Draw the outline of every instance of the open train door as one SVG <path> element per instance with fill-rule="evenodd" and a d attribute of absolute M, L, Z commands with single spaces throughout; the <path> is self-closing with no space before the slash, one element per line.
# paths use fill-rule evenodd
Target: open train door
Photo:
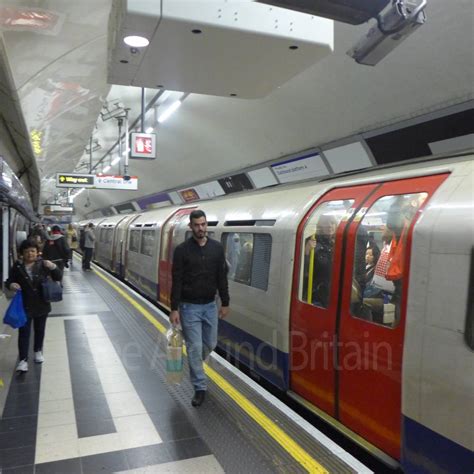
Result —
<path fill-rule="evenodd" d="M 304 218 L 298 227 L 291 309 L 290 388 L 293 393 L 332 416 L 336 416 L 336 382 L 334 352 L 339 296 L 339 284 L 341 272 L 341 259 L 345 230 L 352 215 L 357 212 L 366 198 L 379 185 L 363 185 L 345 189 L 335 189 L 322 196 Z"/>
<path fill-rule="evenodd" d="M 174 248 L 173 243 L 173 238 L 175 227 L 185 219 L 189 220 L 189 214 L 197 207 L 192 207 L 190 208 L 180 209 L 173 213 L 164 223 L 162 229 L 159 265 L 159 301 L 170 310 L 171 300 L 172 276 L 172 264 Z"/>
<path fill-rule="evenodd" d="M 342 284 L 341 307 L 337 332 L 337 418 L 346 426 L 395 459 L 400 459 L 401 409 L 401 378 L 410 254 L 413 227 L 432 194 L 446 178 L 447 174 L 393 181 L 384 183 L 373 192 L 364 203 L 364 207 L 355 216 L 349 225 L 343 258 L 344 272 Z M 367 248 L 377 246 L 380 252 L 373 278 L 364 282 Z"/>

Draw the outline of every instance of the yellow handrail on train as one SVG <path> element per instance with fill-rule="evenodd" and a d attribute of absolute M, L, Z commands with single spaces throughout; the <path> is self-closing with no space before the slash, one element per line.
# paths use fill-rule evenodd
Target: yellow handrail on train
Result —
<path fill-rule="evenodd" d="M 307 302 L 312 305 L 312 299 L 313 293 L 312 289 L 313 285 L 313 281 L 314 261 L 314 254 L 315 248 L 311 247 L 309 257 L 309 264 L 307 292 Z M 315 233 L 309 238 L 316 241 L 316 233 Z"/>

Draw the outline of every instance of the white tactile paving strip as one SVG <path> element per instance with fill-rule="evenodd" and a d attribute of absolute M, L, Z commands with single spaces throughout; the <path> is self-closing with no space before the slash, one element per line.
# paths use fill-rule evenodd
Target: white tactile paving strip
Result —
<path fill-rule="evenodd" d="M 73 395 L 69 366 L 64 320 L 80 318 L 80 316 L 51 318 L 48 322 L 44 354 L 47 361 L 42 368 L 38 417 L 38 425 L 35 460 L 35 464 L 55 461 L 158 444 L 162 441 L 157 431 L 133 385 L 100 320 L 97 315 L 88 315 L 81 319 L 85 327 L 91 352 L 98 370 L 100 380 L 117 432 L 83 438 L 78 437 L 74 408 Z"/>

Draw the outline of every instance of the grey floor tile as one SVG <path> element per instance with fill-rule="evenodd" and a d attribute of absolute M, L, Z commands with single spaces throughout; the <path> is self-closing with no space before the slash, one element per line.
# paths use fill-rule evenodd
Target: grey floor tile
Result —
<path fill-rule="evenodd" d="M 31 446 L 35 445 L 36 437 L 36 429 L 30 429 L 28 430 L 19 430 L 7 432 L 0 433 L 0 445 L 1 449 L 10 449 L 23 447 L 27 446 Z"/>
<path fill-rule="evenodd" d="M 84 474 L 107 473 L 112 473 L 118 471 L 129 469 L 126 456 L 122 451 L 118 452 L 114 452 L 84 457 L 81 458 L 82 471 Z"/>
<path fill-rule="evenodd" d="M 196 431 L 190 423 L 186 421 L 183 422 L 166 425 L 158 428 L 158 432 L 161 438 L 166 441 L 176 441 L 186 439 L 200 437 Z"/>
<path fill-rule="evenodd" d="M 168 443 L 166 443 L 166 448 L 170 454 L 173 460 L 189 459 L 190 458 L 211 454 L 209 447 L 205 444 L 203 440 L 199 438 L 193 438 Z"/>
<path fill-rule="evenodd" d="M 4 469 L 1 474 L 34 474 L 35 466 L 33 465 L 29 465 L 27 466 L 23 466 L 15 468 L 8 469 Z"/>
<path fill-rule="evenodd" d="M 37 425 L 37 415 L 28 415 L 30 416 L 10 417 L 5 417 L 0 420 L 0 433 L 16 431 L 17 430 L 24 430 L 35 429 Z"/>
<path fill-rule="evenodd" d="M 79 438 L 83 438 L 93 436 L 112 433 L 116 432 L 116 428 L 114 423 L 112 419 L 94 420 L 89 421 L 85 421 L 83 418 L 79 418 L 77 422 L 77 432 Z"/>
<path fill-rule="evenodd" d="M 82 472 L 81 462 L 80 458 L 74 458 L 76 459 L 71 459 L 60 461 L 38 464 L 35 467 L 35 474 L 81 474 Z"/>
<path fill-rule="evenodd" d="M 125 454 L 130 468 L 135 469 L 143 467 L 172 461 L 172 457 L 166 448 L 164 444 L 159 444 L 157 445 L 147 446 L 139 448 L 130 449 L 125 451 Z"/>
<path fill-rule="evenodd" d="M 34 456 L 35 450 L 34 446 L 28 446 L 26 447 L 10 449 L 0 449 L 0 468 L 4 468 L 3 469 L 30 465 L 34 463 Z"/>

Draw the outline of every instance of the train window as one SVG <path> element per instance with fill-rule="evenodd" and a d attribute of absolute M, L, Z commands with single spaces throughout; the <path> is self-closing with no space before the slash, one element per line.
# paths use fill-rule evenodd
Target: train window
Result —
<path fill-rule="evenodd" d="M 351 311 L 353 316 L 378 324 L 394 328 L 400 320 L 400 310 L 403 280 L 406 274 L 404 270 L 406 250 L 406 240 L 408 231 L 416 213 L 427 197 L 427 193 L 384 196 L 377 200 L 365 214 L 358 227 L 355 245 L 351 300 Z"/>
<path fill-rule="evenodd" d="M 139 253 L 140 239 L 140 230 L 131 230 L 130 232 L 130 236 L 129 249 L 130 251 Z"/>
<path fill-rule="evenodd" d="M 113 242 L 112 241 L 112 237 L 113 229 L 105 227 L 104 227 L 100 229 L 99 240 L 101 242 L 105 244 Z"/>
<path fill-rule="evenodd" d="M 155 230 L 144 230 L 142 231 L 141 242 L 141 253 L 148 256 L 152 256 L 153 254 L 154 249 L 155 245 Z"/>
<path fill-rule="evenodd" d="M 336 200 L 322 203 L 314 212 L 307 221 L 303 233 L 301 262 L 302 262 L 300 273 L 299 298 L 306 303 L 325 308 L 328 308 L 331 286 L 333 257 L 335 245 L 336 230 L 340 222 L 352 206 L 354 200 Z"/>
<path fill-rule="evenodd" d="M 237 233 L 224 233 L 222 236 L 222 242 L 224 247 L 226 259 L 228 267 L 228 278 L 233 281 L 264 290 L 267 290 L 269 273 L 272 241 L 271 235 L 267 234 Z"/>

